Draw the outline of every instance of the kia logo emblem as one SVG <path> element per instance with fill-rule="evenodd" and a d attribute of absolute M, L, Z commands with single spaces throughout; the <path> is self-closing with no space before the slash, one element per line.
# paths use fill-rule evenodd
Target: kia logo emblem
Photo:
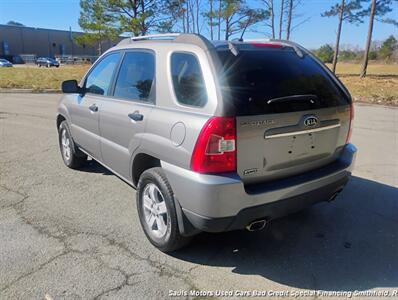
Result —
<path fill-rule="evenodd" d="M 309 127 L 313 127 L 317 125 L 318 123 L 318 118 L 314 116 L 309 116 L 304 119 L 304 126 Z"/>

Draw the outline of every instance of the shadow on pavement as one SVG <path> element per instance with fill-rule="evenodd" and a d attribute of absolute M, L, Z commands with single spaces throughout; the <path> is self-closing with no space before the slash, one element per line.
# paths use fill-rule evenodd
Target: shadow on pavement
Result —
<path fill-rule="evenodd" d="M 174 254 L 177 258 L 203 265 L 226 267 L 233 267 L 232 272 L 239 274 L 258 275 L 273 281 L 296 288 L 330 290 L 362 290 L 379 287 L 398 287 L 398 189 L 384 184 L 358 177 L 353 177 L 340 196 L 332 203 L 321 203 L 294 215 L 272 222 L 268 230 L 256 232 L 238 231 L 219 234 L 202 234 L 195 238 L 190 246 Z"/>
<path fill-rule="evenodd" d="M 85 165 L 81 168 L 80 167 L 79 171 L 84 172 L 93 173 L 97 173 L 105 175 L 114 175 L 113 173 L 104 167 L 99 163 L 96 161 L 92 159 L 89 159 Z"/>

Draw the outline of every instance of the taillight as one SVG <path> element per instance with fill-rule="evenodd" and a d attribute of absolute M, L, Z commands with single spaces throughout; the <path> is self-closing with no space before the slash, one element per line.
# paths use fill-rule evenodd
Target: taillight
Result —
<path fill-rule="evenodd" d="M 351 102 L 350 107 L 350 114 L 349 129 L 346 140 L 346 144 L 349 143 L 350 139 L 351 139 L 352 131 L 353 122 L 354 116 L 354 107 L 353 102 Z"/>
<path fill-rule="evenodd" d="M 201 173 L 217 173 L 232 172 L 236 171 L 236 133 L 235 118 L 225 117 L 211 117 L 206 123 L 202 129 L 198 138 L 192 155 L 191 164 L 191 169 L 196 172 Z"/>
<path fill-rule="evenodd" d="M 277 43 L 258 42 L 251 42 L 253 43 L 249 43 L 253 46 L 259 48 L 282 48 L 282 45 Z"/>

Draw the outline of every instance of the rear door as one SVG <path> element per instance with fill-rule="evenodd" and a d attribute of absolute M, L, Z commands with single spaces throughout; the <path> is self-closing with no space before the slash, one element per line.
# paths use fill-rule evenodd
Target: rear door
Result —
<path fill-rule="evenodd" d="M 241 50 L 236 57 L 229 51 L 219 52 L 224 67 L 222 77 L 227 83 L 223 90 L 226 101 L 231 105 L 237 120 L 237 170 L 245 184 L 267 181 L 302 173 L 325 165 L 335 160 L 345 144 L 350 122 L 350 98 L 327 72 L 308 54 L 301 55 L 289 47 L 273 47 L 265 47 Z"/>
<path fill-rule="evenodd" d="M 148 50 L 131 50 L 125 52 L 120 68 L 118 72 L 112 94 L 112 98 L 102 101 L 101 106 L 100 119 L 101 147 L 103 162 L 114 171 L 126 178 L 130 177 L 131 158 L 134 151 L 138 146 L 140 142 L 140 134 L 144 132 L 147 120 L 154 104 L 155 98 L 153 91 L 155 68 L 155 56 L 153 52 Z"/>

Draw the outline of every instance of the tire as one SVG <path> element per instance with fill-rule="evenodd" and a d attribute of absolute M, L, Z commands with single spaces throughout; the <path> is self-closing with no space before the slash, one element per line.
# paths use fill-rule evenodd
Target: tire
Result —
<path fill-rule="evenodd" d="M 136 203 L 140 222 L 146 236 L 153 245 L 163 252 L 171 252 L 181 248 L 189 242 L 191 238 L 182 236 L 179 231 L 174 199 L 171 187 L 161 167 L 155 167 L 147 170 L 141 175 L 137 186 Z M 146 197 L 155 195 L 155 201 Z M 148 206 L 157 202 L 150 210 Z M 166 209 L 166 214 L 162 212 Z"/>
<path fill-rule="evenodd" d="M 49 68 L 52 66 L 49 64 L 48 63 L 46 67 Z"/>
<path fill-rule="evenodd" d="M 87 155 L 78 149 L 74 143 L 71 135 L 69 127 L 66 121 L 62 121 L 59 127 L 58 131 L 59 141 L 59 145 L 62 158 L 66 166 L 73 169 L 79 169 L 87 160 Z"/>

